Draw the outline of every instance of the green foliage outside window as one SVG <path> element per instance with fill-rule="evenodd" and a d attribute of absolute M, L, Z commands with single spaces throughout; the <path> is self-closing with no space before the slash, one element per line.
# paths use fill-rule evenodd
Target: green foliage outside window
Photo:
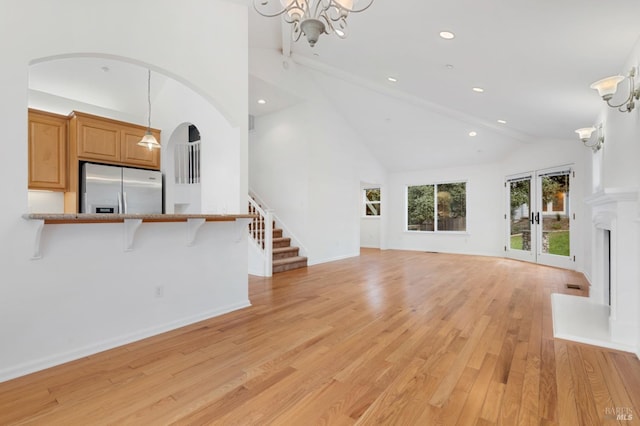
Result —
<path fill-rule="evenodd" d="M 434 231 L 434 185 L 422 185 L 420 186 L 412 186 L 408 187 L 408 230 L 413 231 Z"/>
<path fill-rule="evenodd" d="M 365 216 L 380 216 L 381 212 L 381 208 L 380 200 L 381 202 L 380 193 L 380 188 L 372 188 L 364 190 L 365 196 Z"/>
<path fill-rule="evenodd" d="M 437 225 L 437 231 L 466 231 L 466 182 L 432 185 L 408 186 L 407 191 L 407 231 L 434 231 Z"/>

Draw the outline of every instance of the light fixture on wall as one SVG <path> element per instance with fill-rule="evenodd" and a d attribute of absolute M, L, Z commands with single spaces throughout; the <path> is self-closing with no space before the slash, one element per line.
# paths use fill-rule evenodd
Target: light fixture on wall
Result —
<path fill-rule="evenodd" d="M 601 149 L 604 143 L 604 136 L 602 128 L 602 123 L 596 127 L 581 128 L 574 131 L 579 135 L 580 139 L 586 147 L 588 147 L 592 149 L 594 153 Z M 598 130 L 597 131 L 594 141 L 592 143 L 592 136 L 594 131 Z"/>
<path fill-rule="evenodd" d="M 371 6 L 374 0 L 253 0 L 255 10 L 261 15 L 268 17 L 283 15 L 285 22 L 292 24 L 292 39 L 297 42 L 304 33 L 311 47 L 315 45 L 320 35 L 334 33 L 341 38 L 345 38 L 347 34 L 347 24 L 346 19 L 350 13 L 362 12 Z M 354 5 L 359 2 L 358 8 Z"/>
<path fill-rule="evenodd" d="M 148 127 L 146 132 L 142 139 L 138 143 L 138 145 L 146 147 L 150 150 L 155 149 L 161 148 L 161 146 L 151 132 L 151 103 L 150 94 L 151 76 L 151 72 L 149 68 L 148 73 L 148 85 L 147 89 L 148 113 Z"/>
<path fill-rule="evenodd" d="M 621 112 L 631 112 L 635 106 L 634 100 L 640 99 L 640 88 L 636 88 L 635 84 L 636 68 L 634 67 L 629 72 L 627 77 L 620 75 L 613 76 L 605 78 L 591 84 L 590 88 L 597 90 L 602 99 L 612 108 L 616 108 Z M 625 100 L 621 103 L 616 105 L 610 102 L 617 91 L 618 86 L 626 77 L 629 81 L 629 93 Z"/>

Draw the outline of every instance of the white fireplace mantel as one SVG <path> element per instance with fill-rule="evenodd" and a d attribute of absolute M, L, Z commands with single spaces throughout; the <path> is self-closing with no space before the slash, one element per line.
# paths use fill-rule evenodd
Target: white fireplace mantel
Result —
<path fill-rule="evenodd" d="M 593 206 L 598 206 L 628 201 L 638 201 L 638 188 L 630 187 L 623 187 L 621 188 L 606 188 L 596 193 L 584 198 L 584 202 L 588 205 Z"/>
<path fill-rule="evenodd" d="M 556 294 L 552 298 L 552 305 L 554 324 L 554 336 L 621 350 L 640 353 L 640 326 L 637 313 L 640 312 L 640 271 L 637 265 L 637 260 L 640 256 L 640 242 L 638 237 L 639 191 L 637 187 L 617 187 L 604 189 L 583 199 L 585 204 L 591 208 L 591 270 L 589 298 Z"/>

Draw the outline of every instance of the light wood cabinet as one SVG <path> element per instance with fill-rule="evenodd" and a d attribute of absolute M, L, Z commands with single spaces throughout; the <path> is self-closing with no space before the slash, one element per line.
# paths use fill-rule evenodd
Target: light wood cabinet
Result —
<path fill-rule="evenodd" d="M 67 117 L 50 113 L 29 109 L 28 116 L 28 188 L 46 190 L 63 191 L 67 190 Z"/>
<path fill-rule="evenodd" d="M 73 111 L 71 118 L 71 148 L 79 161 L 91 161 L 160 170 L 160 150 L 156 149 L 150 150 L 137 144 L 146 132 L 146 127 Z M 152 132 L 158 141 L 160 141 L 160 131 L 152 128 Z"/>
<path fill-rule="evenodd" d="M 145 133 L 146 127 L 74 111 L 68 117 L 47 112 L 29 109 L 28 114 L 28 189 L 64 191 L 64 213 L 74 213 L 78 211 L 79 168 L 82 161 L 128 166 L 156 170 L 160 170 L 161 160 L 159 149 L 150 150 L 137 144 Z M 151 129 L 154 136 L 160 141 L 160 130 Z"/>
<path fill-rule="evenodd" d="M 79 159 L 93 160 L 101 162 L 109 162 L 116 163 L 120 161 L 121 143 L 121 127 L 102 119 L 97 119 L 82 116 L 78 118 L 76 131 L 77 135 L 77 155 Z"/>
<path fill-rule="evenodd" d="M 123 163 L 130 165 L 160 170 L 160 149 L 151 149 L 137 144 L 142 138 L 146 132 L 146 128 L 141 129 L 137 128 L 129 127 L 123 129 L 121 135 L 121 158 Z M 152 129 L 151 132 L 159 143 L 160 141 L 160 131 Z"/>

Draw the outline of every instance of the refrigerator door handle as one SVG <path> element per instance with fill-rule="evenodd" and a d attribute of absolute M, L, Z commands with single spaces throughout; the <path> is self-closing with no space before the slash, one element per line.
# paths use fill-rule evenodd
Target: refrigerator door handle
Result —
<path fill-rule="evenodd" d="M 123 209 L 121 193 L 119 192 L 117 193 L 118 207 L 118 213 L 123 213 Z"/>
<path fill-rule="evenodd" d="M 123 192 L 122 195 L 124 209 L 123 213 L 128 213 L 127 200 L 127 196 L 126 192 Z"/>

